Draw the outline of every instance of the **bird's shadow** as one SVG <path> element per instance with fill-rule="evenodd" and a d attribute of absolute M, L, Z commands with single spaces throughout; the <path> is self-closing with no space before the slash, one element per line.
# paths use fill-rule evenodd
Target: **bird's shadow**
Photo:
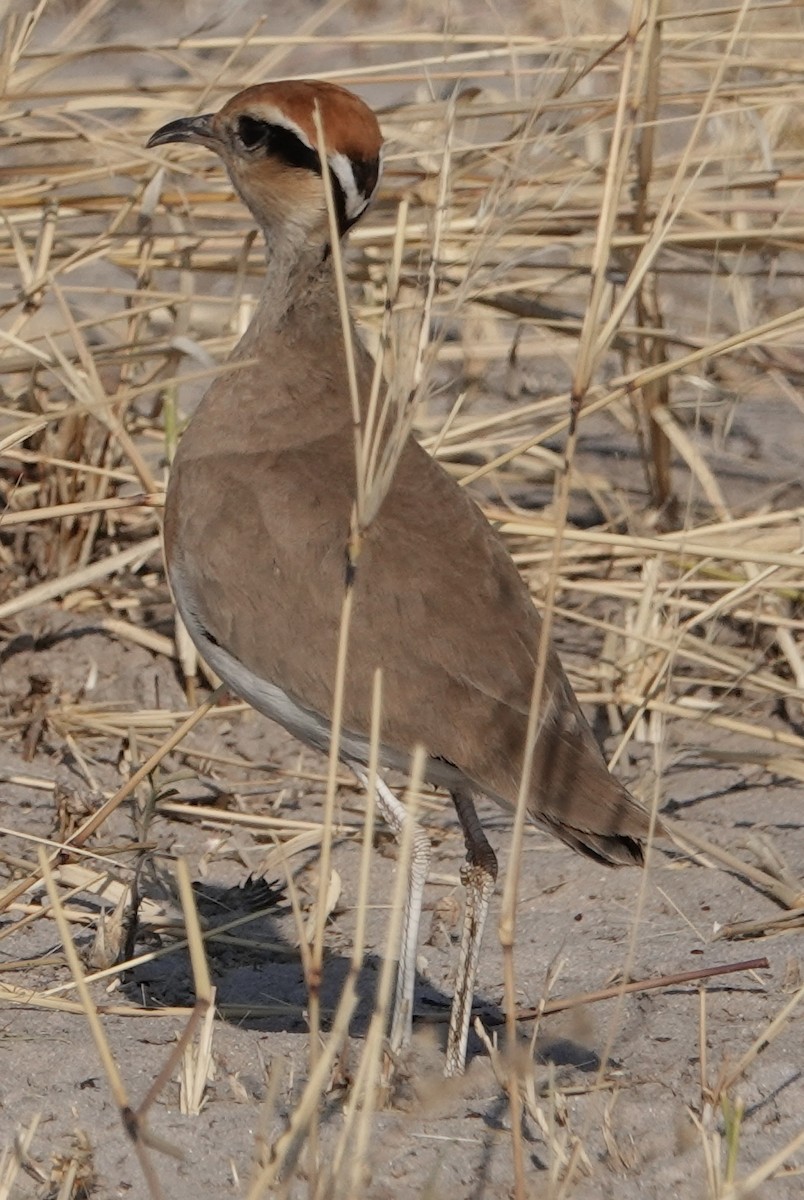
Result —
<path fill-rule="evenodd" d="M 309 1027 L 307 1017 L 308 989 L 299 947 L 286 937 L 282 921 L 289 907 L 280 888 L 272 888 L 262 880 L 251 880 L 243 887 L 231 888 L 205 884 L 194 886 L 196 904 L 206 936 L 205 944 L 212 982 L 216 989 L 216 1007 L 222 1019 L 244 1028 L 268 1032 L 306 1033 Z M 196 996 L 188 948 L 181 946 L 124 973 L 123 990 L 131 999 L 148 1007 L 191 1006 Z M 374 1010 L 382 958 L 367 952 L 355 978 L 356 1005 L 350 1025 L 350 1035 L 364 1038 Z M 320 997 L 325 1026 L 332 1020 L 352 966 L 349 954 L 326 951 Z M 417 1006 L 435 1013 L 448 1011 L 450 998 L 423 978 L 417 978 Z M 137 944 L 136 952 L 154 948 L 152 935 L 144 931 L 145 940 Z M 250 912 L 256 912 L 254 919 L 231 929 L 232 923 Z"/>
<path fill-rule="evenodd" d="M 289 909 L 282 891 L 259 879 L 234 888 L 206 884 L 194 885 L 195 901 L 205 934 L 205 947 L 220 1017 L 245 1029 L 288 1033 L 307 1032 L 308 989 L 299 947 L 287 938 L 281 921 Z M 132 999 L 148 1007 L 191 1006 L 196 999 L 189 951 L 182 945 L 124 973 L 123 989 Z M 374 1007 L 381 960 L 377 955 L 367 954 L 355 980 L 357 1003 L 349 1030 L 355 1037 L 365 1036 Z M 349 955 L 326 951 L 320 996 L 324 1021 L 328 1024 L 334 1014 L 351 966 Z M 136 952 L 154 948 L 153 935 L 143 930 L 144 941 L 137 943 Z M 254 918 L 232 925 L 252 913 Z"/>
<path fill-rule="evenodd" d="M 236 889 L 206 884 L 194 886 L 197 908 L 207 933 L 221 927 L 221 934 L 210 933 L 205 942 L 212 981 L 216 989 L 216 1007 L 221 1018 L 244 1029 L 304 1035 L 309 1031 L 307 1014 L 308 990 L 299 948 L 284 933 L 281 920 L 289 908 L 282 891 L 257 878 Z M 184 946 L 125 971 L 122 990 L 133 1000 L 148 1007 L 191 1006 L 196 998 L 189 952 Z M 416 975 L 414 1030 L 424 1024 L 430 1025 L 444 1050 L 451 997 L 425 977 Z M 379 955 L 367 953 L 355 978 L 356 1005 L 350 1024 L 350 1036 L 363 1039 L 374 1012 L 382 960 Z M 536 1060 L 590 1072 L 599 1069 L 600 1059 L 593 1050 L 562 1036 L 538 1039 Z M 329 951 L 325 956 L 321 990 L 321 1005 L 325 1028 L 332 1020 L 352 966 L 349 955 Z M 504 1026 L 504 1014 L 498 1005 L 476 994 L 473 1011 L 490 1030 Z M 466 1061 L 485 1051 L 479 1038 L 471 1029 Z M 255 911 L 255 919 L 231 929 L 232 922 Z M 137 951 L 154 947 L 145 942 L 137 945 Z M 527 1030 L 522 1030 L 522 1041 L 527 1041 Z"/>

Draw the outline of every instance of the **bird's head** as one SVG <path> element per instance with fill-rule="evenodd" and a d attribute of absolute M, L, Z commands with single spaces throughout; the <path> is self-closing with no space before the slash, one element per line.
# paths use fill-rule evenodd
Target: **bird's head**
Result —
<path fill-rule="evenodd" d="M 252 86 L 238 93 L 216 113 L 182 118 L 161 126 L 147 142 L 148 148 L 174 142 L 188 142 L 206 146 L 221 157 L 236 189 L 270 240 L 283 232 L 324 244 L 329 240 L 327 210 L 315 113 L 317 107 L 336 214 L 341 236 L 355 223 L 366 209 L 377 187 L 381 166 L 382 135 L 373 112 L 356 95 L 333 83 L 306 81 L 283 81 Z"/>

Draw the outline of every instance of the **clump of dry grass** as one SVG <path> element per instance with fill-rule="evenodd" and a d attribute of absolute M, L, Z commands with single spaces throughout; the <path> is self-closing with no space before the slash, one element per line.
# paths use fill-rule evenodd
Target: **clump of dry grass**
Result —
<path fill-rule="evenodd" d="M 743 486 L 728 439 L 747 405 L 786 404 L 791 429 L 801 420 L 801 146 L 800 19 L 790 7 L 745 4 L 704 14 L 636 1 L 616 29 L 508 36 L 368 34 L 373 65 L 320 73 L 357 87 L 380 107 L 389 148 L 382 196 L 352 237 L 347 266 L 361 319 L 399 390 L 390 409 L 486 504 L 547 617 L 580 652 L 569 661 L 582 698 L 604 707 L 619 738 L 615 763 L 638 741 L 656 746 L 654 775 L 643 797 L 659 796 L 667 752 L 694 728 L 701 754 L 731 756 L 777 776 L 802 780 L 802 495 L 782 463 L 769 485 Z M 98 1 L 53 15 L 45 2 L 10 17 L 3 32 L 4 107 L 0 245 L 0 487 L 0 619 L 9 639 L 42 635 L 55 613 L 91 614 L 112 637 L 196 668 L 172 630 L 159 550 L 159 511 L 165 471 L 188 407 L 203 390 L 248 322 L 261 275 L 262 251 L 220 170 L 193 152 L 176 155 L 167 174 L 161 155 L 142 148 L 149 132 L 175 113 L 211 107 L 242 86 L 329 51 L 335 42 L 312 27 L 283 42 L 257 25 L 242 38 L 201 33 L 155 44 L 134 87 L 129 46 L 93 45 L 88 25 L 116 6 Z M 94 837 L 143 786 L 161 815 L 184 817 L 189 806 L 159 793 L 159 779 L 179 761 L 216 770 L 248 765 L 185 740 L 201 720 L 216 720 L 215 693 L 199 707 L 181 711 L 91 704 L 84 696 L 35 698 L 1 718 L 8 735 L 26 736 L 32 755 L 44 726 L 87 766 L 99 744 L 126 745 L 133 766 L 123 785 L 77 816 L 35 856 L 5 856 L 0 910 L 13 918 L 3 937 L 51 914 L 57 920 L 81 1002 L 65 998 L 70 982 L 45 991 L 2 982 L 0 998 L 85 1013 L 154 1197 L 162 1187 L 141 1119 L 213 1002 L 202 942 L 229 931 L 197 929 L 183 888 L 199 1005 L 158 1014 L 188 1019 L 179 1047 L 135 1115 L 98 1014 L 132 1007 L 97 1003 L 88 985 L 120 974 L 132 960 L 96 969 L 87 980 L 71 946 L 72 896 L 94 891 L 115 907 L 137 854 L 100 856 Z M 305 1154 L 311 1196 L 364 1195 L 367 1140 L 381 1074 L 383 1003 L 370 1028 L 335 1155 L 325 1168 L 315 1159 L 317 1109 L 346 1037 L 356 997 L 347 987 L 323 1049 L 314 1036 L 310 1076 L 285 1134 L 257 1161 L 248 1196 L 286 1194 Z M 332 761 L 327 821 L 193 807 L 194 819 L 269 828 L 276 841 L 274 867 L 287 873 L 309 979 L 321 974 L 330 847 L 336 827 Z M 800 1137 L 741 1180 L 735 1085 L 780 1026 L 774 1025 L 713 1082 L 703 1061 L 699 1125 L 710 1197 L 739 1197 L 775 1175 L 800 1147 Z M 513 1103 L 513 1155 L 518 1200 L 527 1194 L 518 1116 L 523 1105 L 551 1145 L 550 1196 L 566 1196 L 586 1161 L 582 1134 L 569 1136 L 555 1086 L 542 1106 L 527 1070 L 498 1060 Z M 739 872 L 779 902 L 783 913 L 733 925 L 737 937 L 801 928 L 804 888 L 773 847 L 752 847 L 752 861 L 674 827 L 680 845 L 704 862 Z M 295 855 L 324 846 L 324 867 L 310 950 L 289 867 Z M 207 1037 L 185 1065 L 187 1108 L 200 1110 L 212 1051 Z M 33 1125 L 0 1162 L 0 1196 L 10 1192 L 35 1133 Z M 505 903 L 513 1020 L 516 872 L 512 866 Z M 185 925 L 143 903 L 139 921 L 171 931 L 173 952 Z M 610 472 L 593 453 L 616 436 L 630 450 Z M 44 878 L 51 907 L 24 907 Z M 48 782 L 18 770 L 9 781 L 47 789 Z M 347 54 L 366 39 L 350 34 L 336 43 Z M 778 1014 L 787 1021 L 801 998 L 799 990 Z M 375 496 L 393 462 L 378 464 Z M 148 69 L 169 59 L 171 78 Z M 363 953 L 356 938 L 351 984 Z"/>

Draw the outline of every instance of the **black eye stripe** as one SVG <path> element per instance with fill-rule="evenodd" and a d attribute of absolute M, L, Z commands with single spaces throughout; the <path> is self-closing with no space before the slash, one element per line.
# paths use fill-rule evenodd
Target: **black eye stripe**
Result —
<path fill-rule="evenodd" d="M 350 161 L 357 189 L 359 193 L 367 199 L 372 195 L 377 185 L 379 177 L 379 165 L 378 160 L 351 159 Z"/>
<path fill-rule="evenodd" d="M 320 158 L 316 150 L 307 145 L 292 131 L 280 125 L 246 115 L 237 118 L 237 136 L 247 150 L 252 151 L 262 148 L 267 155 L 275 156 L 291 167 L 308 170 L 321 174 Z"/>

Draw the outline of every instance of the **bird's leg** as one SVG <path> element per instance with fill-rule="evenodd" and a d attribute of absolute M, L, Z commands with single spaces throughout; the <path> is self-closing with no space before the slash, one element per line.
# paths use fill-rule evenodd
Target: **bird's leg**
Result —
<path fill-rule="evenodd" d="M 411 851 L 408 869 L 408 886 L 402 924 L 395 994 L 389 1042 L 392 1051 L 396 1052 L 410 1042 L 412 1030 L 412 1018 L 418 935 L 425 883 L 427 878 L 431 853 L 430 842 L 424 830 L 417 822 L 413 821 Z M 412 820 L 411 815 L 378 775 L 376 782 L 378 808 L 399 842 L 405 823 Z M 368 776 L 360 766 L 350 761 L 350 767 L 365 788 L 369 787 Z"/>
<path fill-rule="evenodd" d="M 473 995 L 483 931 L 497 876 L 497 858 L 484 833 L 471 796 L 467 793 L 452 792 L 452 797 L 463 830 L 467 853 L 466 862 L 461 870 L 461 879 L 466 891 L 464 920 L 447 1044 L 445 1073 L 448 1077 L 464 1071 Z"/>

